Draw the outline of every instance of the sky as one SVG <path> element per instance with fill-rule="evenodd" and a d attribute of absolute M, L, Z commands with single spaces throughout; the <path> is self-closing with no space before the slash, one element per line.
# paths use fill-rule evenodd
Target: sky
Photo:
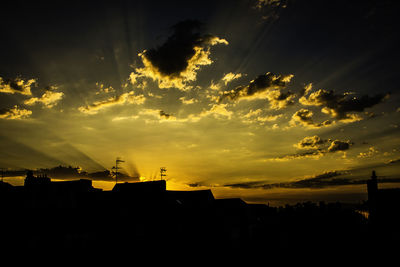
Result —
<path fill-rule="evenodd" d="M 360 201 L 367 198 L 365 181 L 375 169 L 384 187 L 396 186 L 400 179 L 400 102 L 398 80 L 400 53 L 398 47 L 398 1 L 243 0 L 213 1 L 59 1 L 52 3 L 37 1 L 2 1 L 0 57 L 0 165 L 4 170 L 49 169 L 58 166 L 70 166 L 89 173 L 111 171 L 117 157 L 124 161 L 121 166 L 129 181 L 145 181 L 159 179 L 160 166 L 167 169 L 167 187 L 171 190 L 211 189 L 216 197 L 240 197 L 250 202 L 278 204 L 299 201 Z M 109 179 L 96 179 L 95 186 L 110 189 L 114 183 Z"/>

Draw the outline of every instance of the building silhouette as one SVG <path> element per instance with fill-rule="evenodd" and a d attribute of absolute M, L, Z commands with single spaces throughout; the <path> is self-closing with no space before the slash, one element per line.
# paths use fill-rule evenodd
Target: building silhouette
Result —
<path fill-rule="evenodd" d="M 293 206 L 273 207 L 263 204 L 251 204 L 239 198 L 216 199 L 211 190 L 178 191 L 168 190 L 165 180 L 147 182 L 117 183 L 111 191 L 94 188 L 91 180 L 85 179 L 55 182 L 45 175 L 36 175 L 28 171 L 24 186 L 14 186 L 0 181 L 0 198 L 2 217 L 0 224 L 2 231 L 2 239 L 0 251 L 23 249 L 38 253 L 60 251 L 67 251 L 71 254 L 79 251 L 87 254 L 117 252 L 121 255 L 134 255 L 139 256 L 148 251 L 153 251 L 156 247 L 168 252 L 181 255 L 231 255 L 251 254 L 275 256 L 279 253 L 314 253 L 356 251 L 369 251 L 386 244 L 393 244 L 397 239 L 398 227 L 399 189 L 378 189 L 379 180 L 374 172 L 367 184 L 370 221 L 353 210 L 339 203 L 299 203 Z M 386 229 L 382 236 L 382 228 Z"/>
<path fill-rule="evenodd" d="M 391 229 L 394 231 L 398 231 L 397 228 L 399 228 L 400 222 L 400 188 L 378 189 L 378 178 L 374 170 L 372 173 L 371 179 L 367 181 L 368 201 L 369 215 L 371 224 L 376 224 L 376 227 L 383 227 L 387 229 Z"/>

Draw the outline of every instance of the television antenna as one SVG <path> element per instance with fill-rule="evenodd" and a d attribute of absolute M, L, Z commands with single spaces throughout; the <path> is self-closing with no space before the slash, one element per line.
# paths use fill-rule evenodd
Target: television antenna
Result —
<path fill-rule="evenodd" d="M 162 181 L 164 176 L 165 178 L 167 176 L 166 173 L 167 169 L 166 171 L 166 167 L 161 167 L 160 170 L 160 177 Z"/>
<path fill-rule="evenodd" d="M 113 171 L 112 173 L 115 175 L 115 182 L 117 185 L 118 181 L 118 174 L 119 174 L 118 170 L 122 168 L 118 166 L 120 165 L 119 164 L 126 161 L 121 160 L 121 158 L 117 157 L 116 160 L 115 166 L 112 167 Z"/>

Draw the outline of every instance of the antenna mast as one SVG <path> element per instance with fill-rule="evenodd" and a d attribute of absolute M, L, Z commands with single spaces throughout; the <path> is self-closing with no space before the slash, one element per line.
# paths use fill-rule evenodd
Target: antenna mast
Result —
<path fill-rule="evenodd" d="M 167 169 L 166 171 L 166 167 L 161 167 L 160 170 L 160 179 L 163 180 L 163 177 L 167 176 L 166 173 Z"/>
<path fill-rule="evenodd" d="M 126 162 L 122 160 L 118 157 L 117 156 L 115 166 L 112 167 L 112 169 L 116 171 L 112 172 L 115 174 L 115 179 L 117 185 L 118 182 L 118 174 L 119 174 L 118 170 L 122 168 L 119 167 L 119 163 Z"/>

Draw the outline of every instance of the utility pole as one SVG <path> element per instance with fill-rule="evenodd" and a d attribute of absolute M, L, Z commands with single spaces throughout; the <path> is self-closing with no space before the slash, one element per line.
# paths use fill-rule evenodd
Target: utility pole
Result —
<path fill-rule="evenodd" d="M 118 182 L 118 174 L 119 174 L 118 170 L 122 168 L 119 167 L 119 163 L 126 162 L 122 160 L 118 157 L 117 156 L 115 166 L 112 167 L 113 170 L 116 170 L 112 173 L 115 174 L 115 179 L 117 185 Z"/>
<path fill-rule="evenodd" d="M 163 179 L 163 177 L 167 176 L 166 173 L 167 169 L 166 171 L 166 167 L 161 167 L 160 170 L 160 177 L 162 181 Z"/>

